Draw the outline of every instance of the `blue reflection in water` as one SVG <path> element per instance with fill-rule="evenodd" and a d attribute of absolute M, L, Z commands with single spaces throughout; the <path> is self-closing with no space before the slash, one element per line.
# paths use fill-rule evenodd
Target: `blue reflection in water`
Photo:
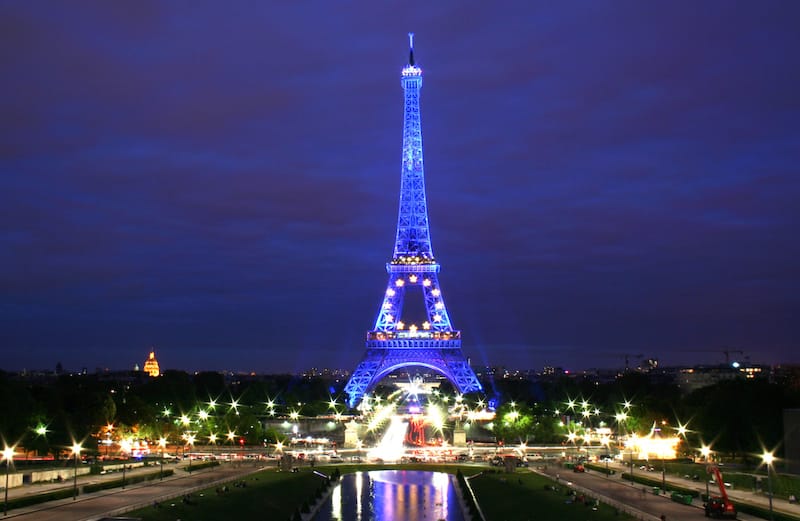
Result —
<path fill-rule="evenodd" d="M 360 472 L 344 475 L 315 516 L 313 521 L 393 521 L 397 520 L 418 521 L 464 521 L 455 490 L 448 474 L 436 472 L 388 470 L 382 471 Z"/>

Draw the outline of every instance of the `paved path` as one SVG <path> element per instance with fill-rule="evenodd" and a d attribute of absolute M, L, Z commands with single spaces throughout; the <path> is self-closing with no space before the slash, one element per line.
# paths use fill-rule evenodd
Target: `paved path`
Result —
<path fill-rule="evenodd" d="M 205 488 L 217 482 L 233 480 L 264 468 L 251 463 L 235 464 L 228 463 L 214 468 L 198 471 L 190 474 L 179 472 L 176 476 L 159 481 L 153 481 L 128 487 L 124 490 L 115 489 L 89 494 L 80 494 L 75 502 L 71 499 L 53 501 L 29 507 L 9 511 L 8 519 L 12 518 L 16 521 L 84 521 L 95 520 L 111 514 L 124 511 L 133 506 L 141 507 L 149 505 L 156 501 L 164 501 L 165 497 L 175 496 L 179 502 L 181 496 L 197 488 Z"/>
<path fill-rule="evenodd" d="M 552 477 L 559 476 L 559 481 L 564 484 L 573 483 L 641 511 L 656 518 L 664 514 L 668 521 L 698 520 L 705 519 L 701 501 L 695 499 L 692 505 L 686 505 L 672 501 L 667 495 L 656 495 L 652 493 L 652 488 L 641 484 L 631 485 L 630 481 L 624 481 L 619 477 L 621 473 L 608 477 L 601 473 L 597 472 L 576 473 L 571 470 L 552 466 L 547 466 L 547 470 L 540 469 L 534 470 Z M 762 519 L 749 514 L 739 513 L 738 519 L 745 521 Z M 689 482 L 696 486 L 696 482 Z M 705 493 L 704 484 L 702 487 Z"/>
<path fill-rule="evenodd" d="M 726 488 L 727 495 L 734 501 L 739 500 L 769 509 L 769 497 L 762 493 L 757 493 L 751 490 Z M 684 488 L 691 489 L 703 494 L 706 494 L 706 483 L 703 481 L 696 481 L 688 479 L 672 474 L 667 474 L 667 484 L 674 484 Z M 788 500 L 780 498 L 773 498 L 773 510 L 777 512 L 782 512 L 800 517 L 800 505 L 796 504 L 791 504 Z M 622 472 L 629 472 L 629 466 L 616 464 L 611 466 L 617 471 L 617 475 L 610 478 L 612 479 L 616 476 L 618 480 Z M 634 473 L 644 474 L 649 478 L 657 480 L 661 478 L 661 472 L 650 472 L 640 471 L 637 469 Z M 712 496 L 719 496 L 719 489 L 716 484 L 710 483 L 708 490 Z"/>
<path fill-rule="evenodd" d="M 73 489 L 74 485 L 72 468 L 65 468 L 61 474 L 64 478 L 62 482 L 43 482 L 15 487 L 11 487 L 8 494 L 9 500 L 19 497 L 41 494 L 58 490 Z M 78 476 L 77 481 L 78 489 L 86 485 L 122 479 L 123 475 L 121 470 L 101 475 L 95 474 L 89 474 Z M 126 479 L 135 476 L 145 474 L 151 474 L 159 472 L 161 467 L 158 465 L 138 467 L 125 471 Z M 163 467 L 164 471 L 172 470 L 179 474 L 179 470 L 189 465 L 183 464 L 165 463 Z"/>

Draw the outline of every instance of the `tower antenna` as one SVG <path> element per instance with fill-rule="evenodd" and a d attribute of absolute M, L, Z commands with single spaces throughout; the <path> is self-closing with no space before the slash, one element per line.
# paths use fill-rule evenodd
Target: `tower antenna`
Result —
<path fill-rule="evenodd" d="M 414 35 L 413 31 L 408 33 L 409 39 L 409 44 L 410 52 L 409 65 L 414 66 L 415 64 L 413 50 L 413 39 Z"/>

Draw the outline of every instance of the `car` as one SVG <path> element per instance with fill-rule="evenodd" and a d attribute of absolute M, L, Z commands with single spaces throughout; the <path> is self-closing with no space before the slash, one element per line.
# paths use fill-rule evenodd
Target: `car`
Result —
<path fill-rule="evenodd" d="M 579 463 L 573 467 L 573 472 L 580 473 L 584 473 L 586 470 L 583 464 Z"/>

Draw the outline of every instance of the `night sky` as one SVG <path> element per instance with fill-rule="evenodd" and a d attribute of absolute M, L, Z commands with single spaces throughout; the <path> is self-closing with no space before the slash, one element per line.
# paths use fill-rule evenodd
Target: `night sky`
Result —
<path fill-rule="evenodd" d="M 399 197 L 402 118 L 401 69 L 408 59 L 406 32 L 414 31 L 417 63 L 423 68 L 422 117 L 430 224 L 443 292 L 455 328 L 463 330 L 465 354 L 475 363 L 530 368 L 554 365 L 572 369 L 623 366 L 625 353 L 659 358 L 662 364 L 724 363 L 723 349 L 742 350 L 755 363 L 800 362 L 800 233 L 800 3 L 795 1 L 523 2 L 498 7 L 494 2 L 4 2 L 0 8 L 0 341 L 3 369 L 126 368 L 141 364 L 153 345 L 163 368 L 277 372 L 327 366 L 354 369 L 364 352 L 364 335 L 373 325 L 388 277 L 384 265 L 391 258 Z"/>

